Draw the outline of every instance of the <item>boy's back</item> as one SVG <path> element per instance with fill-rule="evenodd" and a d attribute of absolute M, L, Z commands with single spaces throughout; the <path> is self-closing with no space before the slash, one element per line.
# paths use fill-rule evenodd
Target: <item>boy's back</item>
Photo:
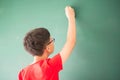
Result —
<path fill-rule="evenodd" d="M 41 60 L 35 63 L 31 64 L 25 68 L 21 70 L 20 74 L 19 75 L 19 80 L 59 80 L 58 72 L 59 74 L 59 72 L 62 68 L 62 63 L 60 54 L 57 54 L 57 55 L 50 59 L 51 58 L 49 58 L 45 60 Z"/>

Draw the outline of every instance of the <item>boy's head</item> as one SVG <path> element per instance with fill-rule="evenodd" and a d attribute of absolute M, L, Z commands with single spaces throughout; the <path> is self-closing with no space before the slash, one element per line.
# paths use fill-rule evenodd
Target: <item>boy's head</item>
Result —
<path fill-rule="evenodd" d="M 34 56 L 42 56 L 44 51 L 45 50 L 47 46 L 51 44 L 51 40 L 49 31 L 47 29 L 43 28 L 37 28 L 27 33 L 24 39 L 24 47 L 28 52 Z M 50 51 L 49 53 L 51 53 Z"/>

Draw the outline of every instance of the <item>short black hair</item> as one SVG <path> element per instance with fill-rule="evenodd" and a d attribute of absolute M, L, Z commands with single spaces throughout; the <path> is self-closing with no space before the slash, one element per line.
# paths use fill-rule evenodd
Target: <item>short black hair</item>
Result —
<path fill-rule="evenodd" d="M 26 51 L 28 51 L 31 55 L 36 56 L 42 56 L 42 55 L 47 43 L 50 41 L 50 35 L 49 31 L 45 28 L 37 28 L 35 29 L 34 29 L 28 32 L 24 38 L 24 42 L 22 43 L 24 43 L 24 47 Z"/>

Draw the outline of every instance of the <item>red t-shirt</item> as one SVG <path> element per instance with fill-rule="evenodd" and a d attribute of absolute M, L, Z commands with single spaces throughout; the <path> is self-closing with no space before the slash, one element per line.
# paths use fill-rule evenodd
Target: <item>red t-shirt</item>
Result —
<path fill-rule="evenodd" d="M 59 80 L 59 71 L 62 70 L 62 62 L 60 54 L 58 54 L 52 58 L 49 58 L 45 60 L 41 60 L 37 62 L 26 67 L 20 71 L 18 76 L 19 80 Z"/>

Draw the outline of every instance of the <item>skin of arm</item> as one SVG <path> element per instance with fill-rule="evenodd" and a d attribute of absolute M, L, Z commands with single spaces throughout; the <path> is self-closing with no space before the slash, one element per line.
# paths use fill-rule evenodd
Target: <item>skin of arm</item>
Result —
<path fill-rule="evenodd" d="M 65 9 L 66 16 L 68 20 L 68 28 L 66 41 L 64 45 L 64 46 L 60 52 L 60 53 L 62 60 L 62 64 L 64 64 L 69 57 L 72 52 L 73 49 L 76 43 L 76 28 L 75 17 L 75 13 L 73 8 L 69 6 L 68 5 Z"/>

